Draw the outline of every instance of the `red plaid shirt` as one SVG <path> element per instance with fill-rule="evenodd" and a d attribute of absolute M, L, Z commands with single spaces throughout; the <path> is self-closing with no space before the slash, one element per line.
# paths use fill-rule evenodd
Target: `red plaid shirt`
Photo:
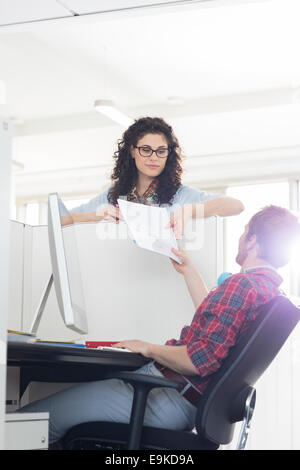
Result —
<path fill-rule="evenodd" d="M 202 393 L 206 387 L 212 374 L 220 367 L 221 363 L 228 353 L 230 347 L 234 345 L 242 332 L 244 332 L 249 323 L 255 319 L 257 308 L 281 293 L 279 286 L 282 281 L 281 277 L 273 268 L 263 267 L 256 267 L 245 272 L 232 275 L 223 282 L 220 286 L 209 293 L 198 308 L 190 325 L 183 328 L 179 340 L 171 339 L 165 344 L 177 346 L 187 345 L 187 352 L 191 360 L 198 371 L 199 375 L 185 377 Z"/>

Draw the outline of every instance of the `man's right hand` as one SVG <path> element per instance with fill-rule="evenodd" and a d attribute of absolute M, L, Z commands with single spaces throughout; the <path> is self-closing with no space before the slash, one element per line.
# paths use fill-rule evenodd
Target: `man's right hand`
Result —
<path fill-rule="evenodd" d="M 182 264 L 177 263 L 176 261 L 171 258 L 170 259 L 176 271 L 183 275 L 186 275 L 187 271 L 193 267 L 193 263 L 191 259 L 181 247 L 179 247 L 177 251 L 175 248 L 172 248 L 172 252 L 181 260 Z"/>

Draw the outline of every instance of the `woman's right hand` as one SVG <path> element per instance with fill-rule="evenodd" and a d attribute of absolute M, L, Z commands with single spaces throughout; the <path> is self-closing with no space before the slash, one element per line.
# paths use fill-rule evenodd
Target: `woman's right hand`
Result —
<path fill-rule="evenodd" d="M 107 206 L 92 212 L 79 213 L 71 212 L 71 215 L 74 223 L 87 222 L 95 222 L 103 220 L 113 222 L 118 224 L 120 220 L 124 221 L 124 219 L 119 208 L 112 205 L 107 205 Z"/>
<path fill-rule="evenodd" d="M 177 263 L 174 259 L 170 258 L 171 262 L 174 267 L 176 271 L 183 275 L 186 275 L 187 271 L 192 268 L 194 267 L 193 263 L 191 259 L 184 250 L 180 247 L 179 247 L 177 251 L 175 248 L 172 248 L 172 252 L 179 258 L 182 264 Z"/>
<path fill-rule="evenodd" d="M 111 205 L 107 205 L 102 209 L 98 211 L 96 211 L 96 220 L 103 221 L 101 220 L 110 221 L 118 224 L 120 220 L 123 221 L 124 219 L 119 208 L 115 206 Z"/>

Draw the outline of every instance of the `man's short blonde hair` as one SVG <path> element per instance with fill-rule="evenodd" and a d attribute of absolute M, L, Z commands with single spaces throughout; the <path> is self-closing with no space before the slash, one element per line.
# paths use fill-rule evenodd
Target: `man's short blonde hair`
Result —
<path fill-rule="evenodd" d="M 282 267 L 289 262 L 291 254 L 291 248 L 296 239 L 300 237 L 300 225 L 297 216 L 293 214 L 287 209 L 275 205 L 271 205 L 264 208 L 254 215 L 249 221 L 247 237 L 249 239 L 254 235 L 256 235 L 259 246 L 259 257 L 267 261 L 276 268 Z"/>

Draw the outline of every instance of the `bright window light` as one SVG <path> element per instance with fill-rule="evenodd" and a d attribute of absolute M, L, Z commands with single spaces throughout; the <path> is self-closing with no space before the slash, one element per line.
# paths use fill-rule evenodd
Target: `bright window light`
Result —
<path fill-rule="evenodd" d="M 35 225 L 39 225 L 39 204 L 37 203 L 28 203 L 26 206 L 26 218 L 25 222 L 26 224 L 34 226 Z"/>
<path fill-rule="evenodd" d="M 291 247 L 292 255 L 291 271 L 292 275 L 292 286 L 293 292 L 297 299 L 296 301 L 299 306 L 300 304 L 300 239 Z M 300 181 L 297 182 L 298 190 L 298 197 L 297 206 L 295 207 L 296 213 L 300 219 Z"/>
<path fill-rule="evenodd" d="M 291 246 L 292 259 L 292 263 L 296 268 L 298 273 L 299 273 L 300 259 L 300 240 L 296 240 L 298 241 Z M 300 295 L 300 290 L 299 293 Z"/>
<path fill-rule="evenodd" d="M 47 224 L 47 206 L 44 216 L 45 221 L 44 222 L 40 220 L 41 211 L 39 202 L 33 203 L 34 202 L 26 204 L 25 209 L 25 215 L 24 220 L 18 220 L 33 226 L 43 224 Z M 75 207 L 77 207 L 88 202 L 92 197 L 84 198 L 68 199 L 62 199 L 67 209 L 70 210 Z"/>
<path fill-rule="evenodd" d="M 69 200 L 65 200 L 63 197 L 63 202 L 65 206 L 68 210 L 72 210 L 71 209 L 79 206 L 88 202 L 91 198 L 90 197 L 88 198 L 75 199 Z"/>

